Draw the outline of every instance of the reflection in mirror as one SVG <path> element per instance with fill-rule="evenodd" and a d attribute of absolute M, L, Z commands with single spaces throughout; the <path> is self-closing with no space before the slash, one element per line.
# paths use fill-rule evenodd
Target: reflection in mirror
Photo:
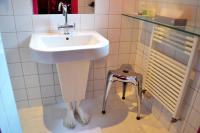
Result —
<path fill-rule="evenodd" d="M 63 11 L 58 11 L 58 6 L 60 2 L 61 2 L 67 5 L 67 12 L 70 14 L 93 14 L 94 12 L 95 4 L 95 0 L 33 0 L 33 10 L 34 14 L 61 14 L 62 12 Z"/>

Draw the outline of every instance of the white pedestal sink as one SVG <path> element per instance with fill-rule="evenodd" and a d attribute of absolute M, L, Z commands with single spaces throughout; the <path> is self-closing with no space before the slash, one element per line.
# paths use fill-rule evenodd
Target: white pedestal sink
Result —
<path fill-rule="evenodd" d="M 85 95 L 89 70 L 90 61 L 93 60 L 104 57 L 109 54 L 109 41 L 102 36 L 96 32 L 76 32 L 69 36 L 57 33 L 36 33 L 32 35 L 30 43 L 30 47 L 32 51 L 32 56 L 34 60 L 41 63 L 52 64 L 56 64 L 58 72 L 60 84 L 61 85 L 62 93 L 65 102 L 70 102 L 76 100 L 81 100 L 85 98 Z"/>

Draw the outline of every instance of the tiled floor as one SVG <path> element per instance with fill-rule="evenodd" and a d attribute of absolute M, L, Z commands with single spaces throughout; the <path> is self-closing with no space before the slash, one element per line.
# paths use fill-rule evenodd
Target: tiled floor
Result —
<path fill-rule="evenodd" d="M 167 133 L 166 129 L 162 126 L 158 120 L 149 112 L 142 109 L 143 118 L 139 121 L 135 119 L 136 117 L 136 110 L 137 110 L 135 101 L 134 96 L 131 95 L 127 97 L 125 101 L 122 101 L 118 95 L 111 95 L 109 99 L 107 106 L 107 115 L 101 115 L 102 95 L 94 99 L 88 99 L 82 102 L 82 106 L 91 116 L 91 120 L 89 124 L 85 126 L 78 124 L 75 129 L 71 130 L 64 127 L 62 123 L 62 117 L 65 110 L 65 104 L 63 103 L 61 104 L 51 105 L 43 107 L 37 107 L 22 109 L 18 112 L 20 112 L 21 121 L 24 133 L 75 133 L 79 131 L 83 131 L 87 129 L 92 129 L 97 127 L 101 128 L 103 133 Z"/>

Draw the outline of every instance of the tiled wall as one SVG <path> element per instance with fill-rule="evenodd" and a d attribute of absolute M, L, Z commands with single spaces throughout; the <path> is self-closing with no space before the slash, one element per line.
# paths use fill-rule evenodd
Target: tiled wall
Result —
<path fill-rule="evenodd" d="M 200 102 L 200 85 L 199 87 L 198 83 L 200 80 L 200 63 L 199 58 L 200 60 L 200 53 L 196 60 L 196 64 L 194 68 L 195 74 L 195 78 L 190 84 L 188 87 L 188 91 L 184 102 L 182 111 L 181 112 L 181 120 L 174 124 L 170 123 L 171 118 L 171 114 L 157 101 L 154 99 L 145 99 L 145 103 L 147 108 L 151 109 L 156 118 L 160 120 L 169 131 L 173 133 L 196 133 L 200 125 L 200 110 L 199 106 Z M 188 18 L 189 22 L 189 25 L 200 27 L 200 1 L 198 0 L 186 0 L 182 1 L 174 0 L 170 1 L 164 0 L 154 0 L 150 1 L 144 0 L 139 0 L 138 5 L 138 10 L 140 10 L 141 6 L 141 5 L 146 7 L 147 9 L 150 8 L 155 8 L 158 14 L 172 17 L 178 15 L 182 17 Z M 137 46 L 136 58 L 135 62 L 136 70 L 141 73 L 144 73 L 146 69 L 148 48 L 149 47 L 150 37 L 152 30 L 152 25 L 150 24 L 145 23 L 141 23 L 140 28 L 140 40 Z M 174 54 L 175 58 L 176 54 Z"/>
<path fill-rule="evenodd" d="M 94 8 L 89 6 L 90 3 L 94 1 L 95 0 L 78 0 L 78 11 L 79 13 L 90 14 L 94 13 Z"/>
<path fill-rule="evenodd" d="M 12 133 L 10 132 L 20 133 L 22 132 L 21 129 L 18 114 L 15 101 L 11 84 L 11 82 L 8 71 L 5 55 L 1 38 L 1 33 L 0 35 L 0 67 L 1 65 L 0 74 L 0 86 L 1 84 L 0 91 L 0 132 L 3 133 Z"/>
<path fill-rule="evenodd" d="M 56 69 L 55 65 L 50 65 L 37 63 L 32 60 L 28 46 L 30 35 L 34 32 L 57 32 L 57 26 L 64 23 L 64 17 L 61 15 L 32 15 L 32 5 L 31 0 L 3 0 L 0 4 L 0 32 L 2 32 L 2 36 L 5 48 L 8 64 L 16 101 L 19 108 L 37 105 L 54 103 L 62 101 L 61 93 Z M 137 24 L 130 23 L 127 18 L 120 15 L 123 8 L 123 0 L 96 0 L 95 14 L 69 15 L 69 21 L 72 23 L 76 22 L 76 30 L 95 30 L 97 31 L 109 39 L 110 43 L 110 54 L 106 58 L 97 60 L 91 63 L 88 85 L 86 96 L 88 97 L 92 97 L 103 93 L 105 82 L 106 72 L 110 69 L 116 68 L 118 66 L 123 63 L 133 63 L 135 58 L 135 51 L 137 39 Z"/>

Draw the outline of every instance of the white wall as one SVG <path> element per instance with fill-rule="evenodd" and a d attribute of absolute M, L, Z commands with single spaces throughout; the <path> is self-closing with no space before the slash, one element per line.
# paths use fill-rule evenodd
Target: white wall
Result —
<path fill-rule="evenodd" d="M 22 133 L 21 128 L 19 120 L 18 114 L 14 97 L 13 92 L 9 75 L 6 61 L 4 51 L 2 42 L 1 37 L 1 33 L 0 36 L 0 67 L 1 65 L 0 74 L 0 112 L 0 132 L 5 133 Z"/>
<path fill-rule="evenodd" d="M 57 26 L 64 23 L 64 17 L 61 15 L 32 15 L 32 5 L 31 0 L 1 0 L 0 5 L 0 33 L 1 31 L 4 44 L 11 78 L 18 107 L 25 107 L 44 104 L 54 103 L 62 101 L 59 83 L 55 65 L 48 65 L 36 63 L 32 61 L 28 44 L 30 36 L 33 32 L 53 32 L 57 31 Z M 135 58 L 135 52 L 137 37 L 136 39 L 137 34 L 134 34 L 130 28 L 137 30 L 137 25 L 131 24 L 127 18 L 121 16 L 122 6 L 123 0 L 96 0 L 95 14 L 69 15 L 69 20 L 71 23 L 75 22 L 77 30 L 95 30 L 97 31 L 109 39 L 110 43 L 110 54 L 106 58 L 93 61 L 90 68 L 90 72 L 86 97 L 92 97 L 103 93 L 105 82 L 106 72 L 110 69 L 116 68 L 118 66 L 123 63 L 133 63 Z M 135 35 L 135 39 L 131 37 Z"/>

